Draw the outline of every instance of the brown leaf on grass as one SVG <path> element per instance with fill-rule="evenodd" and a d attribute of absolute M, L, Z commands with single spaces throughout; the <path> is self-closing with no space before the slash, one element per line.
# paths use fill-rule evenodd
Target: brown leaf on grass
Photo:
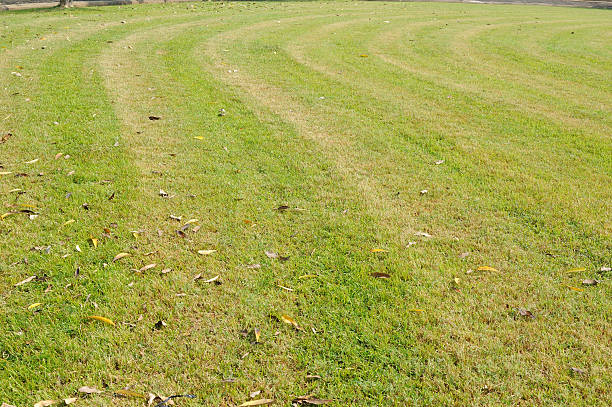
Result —
<path fill-rule="evenodd" d="M 282 212 L 285 211 L 290 208 L 288 205 L 281 205 L 275 209 Z"/>
<path fill-rule="evenodd" d="M 123 258 L 130 256 L 130 254 L 128 253 L 123 252 L 118 254 L 113 258 L 112 262 L 115 262 Z"/>
<path fill-rule="evenodd" d="M 320 380 L 321 378 L 321 376 L 317 375 L 306 375 L 306 380 L 314 381 L 315 380 Z"/>
<path fill-rule="evenodd" d="M 281 320 L 286 323 L 291 325 L 296 329 L 301 331 L 302 330 L 303 330 L 294 319 L 289 316 L 285 314 L 281 315 Z"/>
<path fill-rule="evenodd" d="M 9 138 L 13 136 L 13 134 L 11 133 L 6 133 L 1 136 L 0 137 L 0 144 L 2 144 L 6 142 Z"/>
<path fill-rule="evenodd" d="M 171 268 L 166 268 L 162 270 L 161 269 L 161 274 L 166 274 L 170 272 L 171 272 Z"/>
<path fill-rule="evenodd" d="M 369 274 L 371 275 L 369 276 L 375 277 L 373 278 L 387 279 L 391 278 L 391 275 L 387 273 L 381 272 L 374 272 Z"/>
<path fill-rule="evenodd" d="M 247 269 L 257 269 L 261 268 L 261 264 L 251 264 L 246 266 Z"/>
<path fill-rule="evenodd" d="M 279 257 L 279 255 L 275 252 L 269 251 L 265 251 L 266 256 L 269 258 L 273 258 L 275 259 Z"/>
<path fill-rule="evenodd" d="M 319 399 L 315 398 L 311 395 L 304 395 L 306 396 L 301 396 L 296 398 L 291 401 L 293 402 L 291 403 L 300 405 L 304 404 L 311 405 L 322 405 L 327 404 L 333 402 L 333 400 L 327 399 Z"/>
<path fill-rule="evenodd" d="M 531 318 L 535 318 L 535 317 L 531 311 L 521 308 L 519 308 L 518 311 L 519 314 L 524 317 Z"/>
<path fill-rule="evenodd" d="M 148 116 L 149 120 L 154 121 L 160 120 L 161 118 L 162 117 L 158 116 L 150 115 L 152 116 Z"/>
<path fill-rule="evenodd" d="M 42 400 L 44 401 L 40 401 L 35 404 L 34 403 L 34 407 L 47 407 L 58 403 L 58 401 L 54 400 Z"/>
<path fill-rule="evenodd" d="M 19 282 L 14 285 L 16 287 L 23 285 L 30 282 L 36 278 L 36 275 L 32 276 L 31 276 Z"/>
<path fill-rule="evenodd" d="M 152 263 L 144 266 L 137 271 L 141 272 L 144 272 L 151 269 L 156 267 L 157 265 L 156 263 Z"/>
<path fill-rule="evenodd" d="M 113 326 L 117 325 L 113 322 L 113 321 L 108 318 L 100 316 L 94 315 L 86 317 L 91 320 L 96 320 Z"/>
<path fill-rule="evenodd" d="M 571 367 L 570 369 L 573 373 L 582 374 L 580 375 L 585 375 L 587 372 L 581 368 Z"/>
<path fill-rule="evenodd" d="M 582 282 L 583 285 L 588 286 L 594 286 L 598 284 L 599 282 L 599 280 L 591 279 L 584 279 Z"/>
<path fill-rule="evenodd" d="M 243 407 L 256 406 L 265 405 L 273 403 L 274 400 L 272 399 L 260 399 L 256 400 L 253 400 L 242 403 L 239 407 Z"/>
<path fill-rule="evenodd" d="M 103 392 L 93 387 L 85 386 L 83 386 L 78 389 L 78 392 L 88 394 L 98 394 Z"/>
<path fill-rule="evenodd" d="M 74 403 L 79 399 L 75 397 L 71 398 L 69 398 L 63 399 L 63 403 L 66 405 L 69 405 Z"/>
<path fill-rule="evenodd" d="M 113 192 L 112 193 L 107 199 L 110 201 L 114 199 L 115 198 L 115 194 L 117 193 Z"/>
<path fill-rule="evenodd" d="M 6 403 L 2 403 L 2 405 L 0 407 L 14 407 L 16 406 L 12 405 Z"/>

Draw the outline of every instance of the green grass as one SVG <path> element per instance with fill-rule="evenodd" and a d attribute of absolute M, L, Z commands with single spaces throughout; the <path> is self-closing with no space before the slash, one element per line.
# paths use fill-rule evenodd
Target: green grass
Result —
<path fill-rule="evenodd" d="M 34 206 L 39 217 L 17 212 L 0 220 L 0 401 L 20 406 L 73 396 L 81 385 L 93 386 L 105 392 L 76 402 L 84 406 L 143 406 L 143 399 L 119 399 L 112 393 L 126 387 L 139 393 L 196 394 L 197 400 L 177 399 L 177 405 L 235 406 L 246 401 L 253 390 L 283 406 L 304 393 L 335 400 L 333 405 L 610 405 L 612 401 L 612 287 L 608 268 L 612 263 L 612 61 L 610 12 L 605 10 L 466 4 L 356 2 L 242 3 L 174 4 L 0 13 L 0 134 L 13 133 L 0 149 L 0 188 L 3 214 Z M 181 238 L 175 231 L 191 218 L 200 229 Z M 86 320 L 91 314 L 111 318 L 117 326 Z M 304 328 L 300 332 L 280 320 L 285 314 Z M 265 250 L 291 257 L 285 261 L 266 257 Z M 582 286 L 584 278 L 600 279 L 598 286 Z M 372 272 L 390 273 L 391 279 L 374 279 Z M 253 329 L 261 329 L 261 343 L 254 344 Z M 536 318 L 521 317 L 518 308 L 530 310 Z M 218 250 L 207 257 L 196 253 L 204 248 Z M 133 271 L 153 262 L 158 266 L 144 272 Z M 15 288 L 16 283 L 34 275 L 38 278 Z M 120 251 L 132 255 L 112 263 Z M 203 282 L 219 274 L 220 284 Z M 499 271 L 473 271 L 484 265 Z M 155 331 L 159 319 L 168 325 Z"/>

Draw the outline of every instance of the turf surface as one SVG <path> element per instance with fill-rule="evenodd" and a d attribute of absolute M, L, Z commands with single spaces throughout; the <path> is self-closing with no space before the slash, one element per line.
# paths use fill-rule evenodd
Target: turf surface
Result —
<path fill-rule="evenodd" d="M 0 238 L 0 401 L 19 406 L 77 396 L 77 406 L 144 405 L 146 400 L 114 396 L 119 389 L 166 395 L 191 393 L 197 399 L 176 399 L 177 405 L 235 406 L 249 400 L 251 391 L 282 406 L 304 393 L 334 400 L 333 405 L 606 405 L 612 404 L 612 273 L 612 140 L 612 19 L 609 11 L 525 6 L 373 2 L 241 3 L 178 4 L 9 12 L 0 15 L 0 198 L 3 203 Z M 86 396 L 76 390 L 86 384 L 104 392 Z M 86 318 L 93 315 L 110 318 L 115 326 Z"/>

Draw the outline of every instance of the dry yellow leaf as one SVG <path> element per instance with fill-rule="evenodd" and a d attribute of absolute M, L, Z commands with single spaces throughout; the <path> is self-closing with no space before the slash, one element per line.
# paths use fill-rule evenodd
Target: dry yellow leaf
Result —
<path fill-rule="evenodd" d="M 214 253 L 218 251 L 213 249 L 211 250 L 198 250 L 198 254 L 203 255 L 209 255 Z"/>
<path fill-rule="evenodd" d="M 581 267 L 579 268 L 574 268 L 566 271 L 566 273 L 570 273 L 581 272 L 586 271 L 586 269 Z"/>
<path fill-rule="evenodd" d="M 98 239 L 93 237 L 90 237 L 90 241 L 95 249 L 96 248 L 98 247 Z"/>
<path fill-rule="evenodd" d="M 497 272 L 498 270 L 492 267 L 486 266 L 481 266 L 476 269 L 479 271 L 492 271 Z"/>
<path fill-rule="evenodd" d="M 43 304 L 41 303 L 34 303 L 28 306 L 28 310 L 31 310 Z"/>
<path fill-rule="evenodd" d="M 3 220 L 9 216 L 13 215 L 15 213 L 11 212 L 7 212 L 9 213 L 5 213 L 1 215 L 0 214 L 0 219 Z"/>
<path fill-rule="evenodd" d="M 196 223 L 200 220 L 196 219 L 191 219 L 189 220 L 184 224 L 187 225 L 194 223 Z"/>
<path fill-rule="evenodd" d="M 287 315 L 283 314 L 281 317 L 281 320 L 286 323 L 292 325 L 295 329 L 299 330 L 303 330 L 302 329 L 294 319 Z"/>
<path fill-rule="evenodd" d="M 7 175 L 12 174 L 12 171 L 2 171 L 1 170 L 0 175 Z"/>
<path fill-rule="evenodd" d="M 123 252 L 118 254 L 113 258 L 113 260 L 111 261 L 115 262 L 123 258 L 130 256 L 130 254 L 128 253 Z"/>
<path fill-rule="evenodd" d="M 425 310 L 421 309 L 414 308 L 411 308 L 407 309 L 407 311 L 414 312 L 422 312 Z"/>
<path fill-rule="evenodd" d="M 388 250 L 376 248 L 371 250 L 372 253 L 384 253 L 388 252 Z"/>
<path fill-rule="evenodd" d="M 113 321 L 105 317 L 93 315 L 87 317 L 88 319 L 95 320 L 108 324 L 114 326 L 116 325 Z"/>
<path fill-rule="evenodd" d="M 62 226 L 65 226 L 73 223 L 76 221 L 73 219 L 71 219 L 67 221 L 62 224 Z"/>
<path fill-rule="evenodd" d="M 580 292 L 584 291 L 583 289 L 572 286 L 565 284 L 565 286 L 572 290 Z"/>
<path fill-rule="evenodd" d="M 305 274 L 307 275 L 303 275 L 298 277 L 299 279 L 314 278 L 318 277 L 317 275 L 311 274 Z"/>
<path fill-rule="evenodd" d="M 260 330 L 259 328 L 255 328 L 254 331 L 255 341 L 256 343 L 260 343 L 261 335 Z"/>
<path fill-rule="evenodd" d="M 271 399 L 260 399 L 256 400 L 253 400 L 242 403 L 239 407 L 257 406 L 270 404 L 275 400 Z"/>
<path fill-rule="evenodd" d="M 200 140 L 204 140 L 204 137 L 200 136 L 195 136 L 194 139 Z"/>
<path fill-rule="evenodd" d="M 37 162 L 40 160 L 38 158 L 25 162 L 25 164 L 32 164 Z"/>

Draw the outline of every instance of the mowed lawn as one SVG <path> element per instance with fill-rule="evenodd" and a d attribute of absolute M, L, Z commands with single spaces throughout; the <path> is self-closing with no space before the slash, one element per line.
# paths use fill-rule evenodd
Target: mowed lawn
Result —
<path fill-rule="evenodd" d="M 75 406 L 145 406 L 143 395 L 194 394 L 197 399 L 175 399 L 178 406 L 236 406 L 252 399 L 274 399 L 274 405 L 289 406 L 295 397 L 310 394 L 335 406 L 430 405 L 604 406 L 612 404 L 612 70 L 612 15 L 609 10 L 466 4 L 354 2 L 221 2 L 6 12 L 0 18 L 0 403 L 29 407 L 40 401 L 78 397 Z M 77 391 L 83 385 L 103 391 L 89 396 Z M 92 319 L 88 316 L 106 317 L 115 325 Z"/>

